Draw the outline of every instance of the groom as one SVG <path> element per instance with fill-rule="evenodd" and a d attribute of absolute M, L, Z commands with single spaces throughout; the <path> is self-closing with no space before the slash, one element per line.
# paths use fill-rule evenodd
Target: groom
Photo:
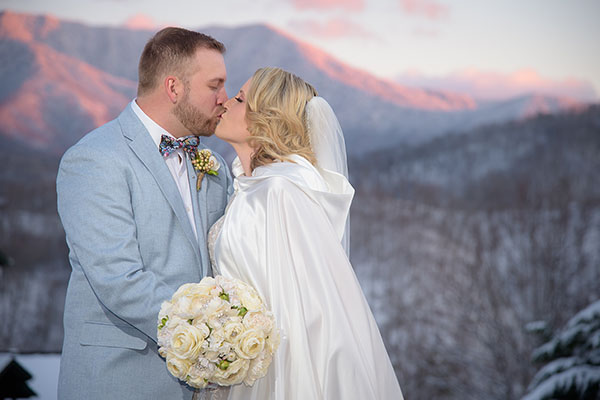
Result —
<path fill-rule="evenodd" d="M 58 398 L 62 400 L 89 399 L 191 399 L 193 391 L 168 373 L 164 360 L 158 355 L 156 342 L 157 316 L 162 302 L 169 299 L 181 284 L 198 281 L 211 272 L 206 245 L 207 230 L 223 213 L 231 183 L 229 172 L 221 157 L 215 154 L 220 164 L 217 176 L 205 174 L 199 186 L 196 181 L 202 178 L 190 162 L 190 152 L 195 151 L 194 139 L 178 142 L 176 138 L 211 135 L 224 109 L 226 71 L 223 57 L 224 45 L 207 35 L 178 28 L 166 28 L 157 33 L 145 46 L 139 64 L 138 95 L 116 119 L 88 134 L 64 154 L 57 177 L 58 209 L 66 234 L 72 271 L 67 292 L 64 316 L 65 333 L 60 372 Z"/>

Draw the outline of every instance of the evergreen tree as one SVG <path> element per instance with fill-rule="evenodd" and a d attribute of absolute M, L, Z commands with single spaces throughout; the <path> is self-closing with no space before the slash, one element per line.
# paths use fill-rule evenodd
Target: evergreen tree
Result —
<path fill-rule="evenodd" d="M 32 377 L 17 361 L 13 359 L 8 364 L 0 373 L 0 399 L 18 399 L 23 398 L 36 397 L 37 395 L 28 385 L 26 381 L 30 380 Z"/>
<path fill-rule="evenodd" d="M 534 377 L 529 387 L 529 393 L 521 400 L 543 400 L 548 399 L 571 400 L 600 400 L 600 299 L 590 305 L 570 319 L 564 328 L 559 331 L 552 339 L 535 350 L 533 354 L 534 361 L 546 364 Z"/>

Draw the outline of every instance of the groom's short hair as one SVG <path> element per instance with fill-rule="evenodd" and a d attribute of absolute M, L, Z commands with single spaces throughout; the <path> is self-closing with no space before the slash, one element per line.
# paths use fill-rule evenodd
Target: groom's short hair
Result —
<path fill-rule="evenodd" d="M 186 79 L 186 76 L 189 72 L 187 63 L 195 54 L 197 50 L 201 48 L 214 50 L 220 52 L 221 54 L 225 52 L 225 46 L 220 42 L 210 36 L 205 34 L 176 27 L 169 27 L 161 30 L 154 35 L 147 43 L 144 48 L 139 62 L 138 73 L 138 96 L 148 92 L 155 88 L 160 82 L 160 78 L 166 74 L 177 74 L 182 79 Z"/>

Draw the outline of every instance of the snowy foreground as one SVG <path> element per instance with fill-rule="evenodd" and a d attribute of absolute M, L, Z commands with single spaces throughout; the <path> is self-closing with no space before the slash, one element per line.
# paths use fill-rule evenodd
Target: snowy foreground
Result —
<path fill-rule="evenodd" d="M 60 360 L 60 354 L 25 354 L 23 355 L 16 355 L 16 361 L 32 375 L 32 379 L 27 382 L 28 386 L 39 396 L 35 399 L 42 400 L 56 400 Z M 0 353 L 0 372 L 10 362 L 12 355 L 8 353 Z"/>

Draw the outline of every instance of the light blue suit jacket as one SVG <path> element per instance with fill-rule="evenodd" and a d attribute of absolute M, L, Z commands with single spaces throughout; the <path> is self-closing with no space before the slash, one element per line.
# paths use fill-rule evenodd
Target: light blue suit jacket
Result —
<path fill-rule="evenodd" d="M 198 235 L 196 239 L 175 181 L 151 137 L 131 108 L 127 106 L 118 118 L 89 133 L 65 153 L 60 164 L 57 180 L 58 210 L 65 230 L 72 270 L 67 292 L 64 316 L 65 332 L 59 382 L 59 400 L 78 399 L 190 399 L 194 392 L 168 373 L 164 360 L 158 355 L 156 342 L 157 316 L 162 302 L 170 298 L 180 284 L 198 281 L 211 272 L 206 240 L 207 230 L 223 213 L 231 186 L 231 177 L 223 159 L 216 155 L 222 165 L 218 176 L 205 175 L 200 192 L 196 190 L 196 175 L 188 159 L 189 178 Z"/>

